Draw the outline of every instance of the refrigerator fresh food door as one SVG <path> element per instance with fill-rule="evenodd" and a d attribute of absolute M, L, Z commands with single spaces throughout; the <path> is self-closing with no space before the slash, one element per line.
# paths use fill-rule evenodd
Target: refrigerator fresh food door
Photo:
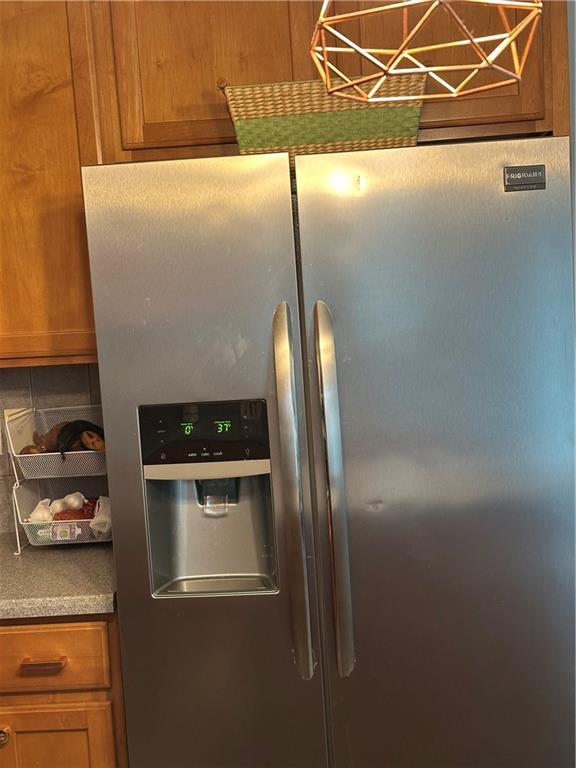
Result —
<path fill-rule="evenodd" d="M 112 508 L 130 763 L 136 767 L 267 768 L 325 768 L 326 748 L 313 576 L 306 573 L 306 556 L 312 560 L 306 448 L 290 184 L 287 156 L 190 160 L 85 168 L 84 184 Z"/>
<path fill-rule="evenodd" d="M 573 766 L 574 511 L 573 452 L 573 280 L 571 251 L 568 140 L 540 139 L 297 158 L 297 174 L 305 313 L 323 569 L 327 586 L 324 595 L 326 626 L 333 628 L 328 646 L 331 732 L 335 767 L 341 768 L 553 768 Z"/>

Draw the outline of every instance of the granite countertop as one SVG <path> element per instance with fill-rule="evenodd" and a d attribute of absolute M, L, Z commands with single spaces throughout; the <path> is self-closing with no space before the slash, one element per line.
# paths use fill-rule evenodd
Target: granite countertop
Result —
<path fill-rule="evenodd" d="M 19 556 L 14 555 L 16 543 L 14 534 L 0 534 L 0 619 L 40 618 L 45 617 L 110 613 L 114 611 L 115 583 L 111 543 L 65 545 L 40 547 L 26 546 Z"/>

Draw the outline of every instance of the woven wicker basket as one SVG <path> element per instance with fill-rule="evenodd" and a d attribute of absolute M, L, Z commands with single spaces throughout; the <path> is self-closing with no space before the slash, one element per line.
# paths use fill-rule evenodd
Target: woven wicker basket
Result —
<path fill-rule="evenodd" d="M 329 95 L 321 81 L 301 81 L 256 85 L 226 86 L 225 91 L 241 154 L 286 151 L 292 154 L 302 154 L 413 146 L 417 138 L 422 102 L 390 102 L 374 104 L 365 104 L 351 100 L 340 99 Z M 402 95 L 406 93 L 424 93 L 426 75 L 411 74 L 391 78 L 388 87 L 389 95 Z"/>

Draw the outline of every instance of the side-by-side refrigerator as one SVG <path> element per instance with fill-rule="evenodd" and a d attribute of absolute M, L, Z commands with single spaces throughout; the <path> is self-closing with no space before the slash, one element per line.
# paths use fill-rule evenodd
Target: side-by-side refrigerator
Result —
<path fill-rule="evenodd" d="M 84 168 L 84 185 L 111 498 L 130 768 L 572 768 L 574 759 L 574 320 L 568 139 L 545 138 L 300 157 L 296 159 L 297 200 L 292 198 L 287 154 L 126 164 Z"/>

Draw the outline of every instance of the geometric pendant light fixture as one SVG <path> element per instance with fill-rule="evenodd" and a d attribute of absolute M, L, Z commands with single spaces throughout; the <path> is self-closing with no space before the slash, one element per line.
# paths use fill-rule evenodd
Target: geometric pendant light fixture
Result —
<path fill-rule="evenodd" d="M 370 4 L 354 12 L 337 13 L 332 0 L 324 0 L 311 42 L 310 54 L 328 92 L 336 96 L 363 102 L 379 102 L 446 99 L 460 97 L 505 86 L 520 81 L 542 12 L 542 0 L 396 0 Z M 390 87 L 394 79 L 419 74 L 412 93 Z M 422 75 L 426 75 L 426 91 L 422 94 Z"/>

